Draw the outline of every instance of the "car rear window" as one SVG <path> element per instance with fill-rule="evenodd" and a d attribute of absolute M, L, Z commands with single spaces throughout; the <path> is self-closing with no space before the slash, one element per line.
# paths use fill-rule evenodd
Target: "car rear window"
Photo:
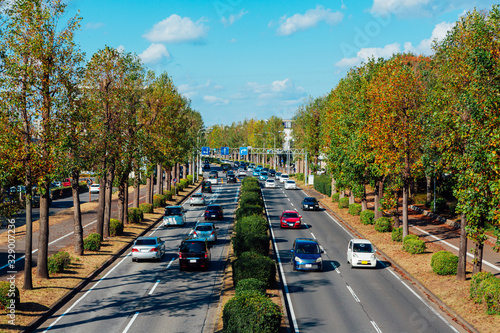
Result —
<path fill-rule="evenodd" d="M 272 183 L 276 181 L 273 179 L 268 179 L 267 181 L 268 183 Z"/>
<path fill-rule="evenodd" d="M 218 206 L 207 206 L 207 210 L 215 211 L 219 211 L 221 208 Z"/>
<path fill-rule="evenodd" d="M 192 197 L 196 198 L 200 198 L 204 196 L 200 193 L 196 193 L 198 194 L 193 194 Z"/>
<path fill-rule="evenodd" d="M 198 225 L 200 226 L 196 226 L 195 230 L 200 231 L 211 231 L 212 229 L 213 228 L 209 225 Z"/>
<path fill-rule="evenodd" d="M 154 239 L 139 239 L 136 241 L 136 245 L 156 245 L 156 240 Z"/>
<path fill-rule="evenodd" d="M 292 180 L 288 180 L 287 183 L 289 184 L 293 184 L 296 182 Z"/>
<path fill-rule="evenodd" d="M 182 211 L 181 208 L 177 207 L 175 208 L 166 208 L 165 211 L 165 215 L 182 215 Z"/>
<path fill-rule="evenodd" d="M 205 251 L 205 247 L 204 243 L 198 242 L 184 242 L 181 247 L 180 252 L 187 253 L 196 253 L 203 252 Z"/>

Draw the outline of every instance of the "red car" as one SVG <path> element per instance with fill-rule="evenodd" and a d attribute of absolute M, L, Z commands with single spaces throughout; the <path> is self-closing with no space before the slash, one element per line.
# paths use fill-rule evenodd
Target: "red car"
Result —
<path fill-rule="evenodd" d="M 70 187 L 71 185 L 71 179 L 69 178 L 66 179 L 62 181 L 62 186 L 65 187 Z"/>
<path fill-rule="evenodd" d="M 301 219 L 303 217 L 299 215 L 297 211 L 287 210 L 285 212 L 284 210 L 280 217 L 280 227 L 283 228 L 295 228 L 300 229 L 301 227 Z"/>

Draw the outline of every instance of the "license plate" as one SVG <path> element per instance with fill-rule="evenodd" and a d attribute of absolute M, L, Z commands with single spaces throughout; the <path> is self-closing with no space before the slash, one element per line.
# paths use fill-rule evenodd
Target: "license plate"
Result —
<path fill-rule="evenodd" d="M 191 258 L 190 263 L 195 263 L 198 261 L 196 259 L 192 259 Z"/>
<path fill-rule="evenodd" d="M 296 224 L 293 223 L 288 223 L 288 226 L 292 227 Z"/>
<path fill-rule="evenodd" d="M 305 267 L 308 268 L 312 268 L 312 264 L 306 264 Z"/>
<path fill-rule="evenodd" d="M 211 217 L 216 217 L 216 215 L 211 215 Z"/>
<path fill-rule="evenodd" d="M 149 250 L 147 249 L 141 249 L 141 252 L 149 252 Z"/>
<path fill-rule="evenodd" d="M 368 264 L 368 261 L 361 261 L 361 264 L 366 265 Z"/>

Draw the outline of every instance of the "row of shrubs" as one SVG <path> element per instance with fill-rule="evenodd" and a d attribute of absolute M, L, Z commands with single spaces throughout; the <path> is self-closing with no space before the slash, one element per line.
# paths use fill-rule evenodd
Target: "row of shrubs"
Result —
<path fill-rule="evenodd" d="M 275 282 L 276 270 L 274 261 L 268 257 L 269 249 L 268 223 L 263 214 L 264 210 L 264 205 L 258 180 L 252 177 L 247 177 L 242 182 L 240 200 L 240 205 L 236 212 L 235 234 L 232 239 L 233 251 L 237 258 L 232 264 L 233 274 L 233 282 L 236 288 L 236 295 L 228 301 L 224 307 L 223 316 L 224 332 L 278 332 L 280 327 L 282 314 L 280 307 L 266 296 L 266 290 Z"/>
<path fill-rule="evenodd" d="M 314 189 L 323 194 L 329 196 L 331 195 L 331 177 L 325 174 L 321 175 L 315 175 L 314 180 Z"/>

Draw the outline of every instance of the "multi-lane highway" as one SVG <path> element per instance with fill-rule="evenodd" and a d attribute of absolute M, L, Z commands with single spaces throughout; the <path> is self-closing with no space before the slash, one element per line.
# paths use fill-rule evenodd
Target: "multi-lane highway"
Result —
<path fill-rule="evenodd" d="M 65 332 L 213 332 L 218 302 L 217 296 L 221 285 L 224 264 L 230 240 L 229 232 L 232 222 L 239 192 L 239 184 L 224 184 L 213 187 L 213 194 L 206 194 L 207 203 L 220 203 L 224 210 L 224 220 L 214 222 L 219 227 L 218 241 L 211 249 L 212 263 L 208 271 L 179 271 L 178 262 L 178 246 L 198 220 L 203 220 L 204 207 L 185 204 L 187 223 L 180 227 L 163 227 L 160 222 L 146 234 L 161 237 L 166 243 L 166 253 L 161 262 L 144 261 L 132 262 L 129 250 L 104 272 L 41 326 L 37 331 Z"/>
<path fill-rule="evenodd" d="M 325 211 L 301 211 L 301 203 L 305 193 L 300 190 L 284 190 L 282 186 L 278 188 L 263 188 L 263 194 L 275 241 L 279 254 L 287 292 L 286 298 L 291 301 L 290 312 L 293 329 L 297 332 L 458 332 L 462 329 L 426 302 L 420 292 L 401 279 L 383 262 L 378 262 L 375 269 L 365 268 L 351 269 L 346 262 L 346 252 L 349 239 L 355 238 Z M 291 264 L 291 251 L 294 239 L 300 237 L 316 239 L 324 250 L 324 272 L 313 272 L 293 271 Z M 296 208 L 302 216 L 304 224 L 301 229 L 280 229 L 279 218 L 282 211 Z"/>

